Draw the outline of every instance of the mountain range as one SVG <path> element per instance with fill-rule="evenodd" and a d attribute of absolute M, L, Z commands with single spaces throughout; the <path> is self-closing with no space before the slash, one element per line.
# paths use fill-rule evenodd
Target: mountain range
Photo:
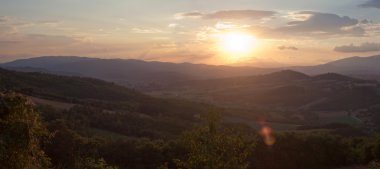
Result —
<path fill-rule="evenodd" d="M 105 59 L 69 56 L 46 56 L 27 59 L 23 59 L 1 64 L 0 67 L 19 71 L 30 72 L 42 72 L 63 75 L 91 77 L 113 82 L 135 88 L 139 89 L 143 89 L 185 81 L 225 78 L 241 76 L 247 76 L 260 75 L 289 69 L 301 72 L 310 75 L 315 75 L 327 73 L 336 73 L 363 78 L 379 79 L 380 75 L 380 55 L 367 57 L 352 57 L 331 62 L 324 64 L 312 66 L 300 66 L 276 68 L 264 68 L 244 66 L 233 66 L 197 64 L 187 63 L 175 63 L 151 61 L 146 61 L 130 59 Z"/>
<path fill-rule="evenodd" d="M 272 69 L 245 67 L 222 66 L 206 65 L 202 64 L 180 63 L 180 64 L 164 62 L 150 62 L 138 60 L 112 59 L 103 59 L 68 56 L 46 56 L 36 58 L 24 59 L 2 64 L 1 66 L 8 69 L 31 72 L 44 72 L 63 75 L 71 75 L 91 77 L 114 82 L 133 87 L 150 84 L 166 84 L 181 81 L 203 79 L 218 78 L 259 74 L 270 72 L 273 70 Z"/>
<path fill-rule="evenodd" d="M 35 97 L 68 103 L 82 104 L 98 106 L 104 105 L 106 109 L 123 109 L 144 114 L 161 116 L 168 112 L 172 116 L 192 119 L 196 108 L 206 104 L 225 109 L 233 120 L 251 118 L 255 119 L 263 117 L 273 122 L 302 124 L 313 118 L 313 124 L 339 122 L 343 119 L 351 124 L 357 124 L 359 115 L 366 114 L 358 112 L 363 110 L 378 106 L 380 89 L 380 84 L 374 80 L 365 80 L 337 73 L 324 73 L 333 69 L 322 69 L 326 67 L 333 67 L 340 71 L 357 70 L 361 67 L 375 74 L 377 69 L 375 62 L 380 56 L 364 58 L 353 58 L 311 67 L 296 67 L 292 70 L 255 68 L 251 67 L 218 66 L 186 63 L 181 64 L 161 62 L 150 62 L 135 60 L 85 58 L 81 57 L 55 57 L 43 57 L 21 60 L 2 64 L 1 67 L 21 71 L 38 73 L 25 73 L 0 69 L 0 88 L 17 91 Z M 353 63 L 357 60 L 374 60 L 365 68 L 363 61 L 358 61 L 358 67 Z M 144 92 L 143 94 L 124 86 L 132 86 Z M 188 100 L 188 103 L 175 101 L 170 99 Z M 308 72 L 309 74 L 293 70 L 301 69 Z M 318 71 L 313 72 L 310 70 L 318 70 L 322 74 L 312 75 Z M 318 117 L 324 120 L 318 120 L 314 117 Z M 369 115 L 362 115 L 367 119 Z M 248 121 L 247 125 L 253 123 Z M 369 114 L 374 112 L 365 112 Z"/>
<path fill-rule="evenodd" d="M 364 57 L 360 57 L 356 56 L 338 60 L 319 65 L 313 66 L 295 67 L 291 67 L 290 69 L 302 72 L 308 74 L 319 74 L 331 72 L 336 73 L 355 76 L 359 76 L 363 75 L 364 76 L 373 75 L 377 76 L 380 75 L 380 55 L 375 55 L 377 56 Z"/>

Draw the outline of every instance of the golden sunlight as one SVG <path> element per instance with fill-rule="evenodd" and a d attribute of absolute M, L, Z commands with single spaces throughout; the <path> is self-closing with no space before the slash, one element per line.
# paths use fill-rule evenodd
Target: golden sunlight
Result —
<path fill-rule="evenodd" d="M 241 32 L 227 32 L 220 35 L 219 44 L 220 42 L 219 46 L 222 52 L 231 55 L 240 57 L 242 55 L 249 54 L 256 48 L 257 44 L 258 43 L 256 38 L 250 34 L 249 33 Z"/>

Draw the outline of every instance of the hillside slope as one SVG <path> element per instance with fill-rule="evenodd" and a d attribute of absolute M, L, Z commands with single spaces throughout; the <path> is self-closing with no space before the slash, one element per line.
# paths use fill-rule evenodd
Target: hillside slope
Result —
<path fill-rule="evenodd" d="M 353 111 L 375 105 L 380 102 L 380 87 L 377 81 L 362 80 L 334 73 L 323 74 L 315 76 L 309 76 L 305 74 L 289 70 L 264 75 L 216 79 L 184 82 L 171 85 L 165 87 L 160 90 L 150 92 L 154 95 L 168 97 L 173 96 L 178 97 L 182 97 L 195 100 L 201 100 L 221 106 L 226 107 L 242 108 L 250 110 L 259 110 L 262 112 L 273 112 L 277 114 L 280 112 L 289 112 L 284 116 L 294 114 L 326 111 L 327 112 Z"/>
<path fill-rule="evenodd" d="M 96 78 L 128 85 L 134 87 L 165 84 L 182 81 L 193 80 L 239 76 L 259 74 L 273 71 L 271 69 L 267 69 L 248 67 L 219 66 L 199 64 L 183 63 L 154 62 L 150 62 L 138 60 L 112 59 L 103 59 L 67 56 L 45 56 L 47 57 L 42 57 L 18 60 L 0 65 L 5 68 L 10 69 L 29 71 L 39 71 L 44 70 L 56 74 L 72 74 Z"/>
<path fill-rule="evenodd" d="M 312 74 L 334 73 L 338 73 L 348 75 L 380 75 L 380 55 L 375 55 L 377 56 L 363 57 L 351 57 L 334 61 L 325 64 L 313 66 L 299 67 L 294 67 L 290 69 L 292 69 L 303 72 L 303 73 Z"/>
<path fill-rule="evenodd" d="M 47 104 L 51 102 L 59 103 L 63 105 L 75 105 L 69 111 L 76 111 L 75 116 L 89 116 L 88 118 L 93 118 L 91 122 L 91 126 L 125 134 L 155 136 L 161 133 L 177 134 L 190 126 L 199 120 L 196 116 L 207 112 L 212 106 L 178 99 L 161 99 L 152 97 L 113 83 L 90 78 L 60 76 L 42 73 L 30 73 L 18 72 L 0 69 L 0 91 L 7 91 L 12 90 L 30 96 L 35 100 L 39 98 L 44 100 L 43 102 Z M 49 110 L 46 115 L 50 118 L 54 118 L 53 111 Z M 120 121 L 115 124 L 115 120 Z M 64 117 L 66 115 L 59 115 Z"/>

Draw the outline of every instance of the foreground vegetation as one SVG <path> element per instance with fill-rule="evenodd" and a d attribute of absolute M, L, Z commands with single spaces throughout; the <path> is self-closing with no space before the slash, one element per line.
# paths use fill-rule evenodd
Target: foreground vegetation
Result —
<path fill-rule="evenodd" d="M 0 168 L 19 169 L 42 169 L 46 168 L 69 169 L 116 169 L 173 169 L 177 168 L 191 169 L 325 169 L 356 165 L 369 165 L 372 169 L 380 166 L 377 162 L 380 158 L 380 137 L 361 128 L 354 126 L 338 124 L 331 124 L 324 126 L 300 126 L 298 130 L 294 130 L 290 132 L 272 132 L 270 127 L 263 124 L 256 130 L 247 125 L 240 123 L 232 123 L 223 117 L 223 109 L 205 104 L 196 103 L 178 99 L 163 99 L 153 98 L 132 90 L 106 82 L 87 78 L 58 76 L 36 73 L 19 73 L 0 69 L 0 86 L 1 90 L 0 101 Z M 59 102 L 70 103 L 70 107 L 55 106 L 41 104 L 35 105 L 23 95 L 38 97 Z M 370 110 L 376 112 L 378 108 L 374 107 Z M 378 120 L 377 115 L 373 119 Z"/>
<path fill-rule="evenodd" d="M 220 123 L 220 119 L 216 113 L 209 113 L 205 120 L 196 127 L 175 138 L 166 139 L 162 138 L 133 137 L 126 133 L 124 138 L 113 138 L 104 133 L 100 135 L 91 132 L 92 125 L 88 123 L 94 116 L 98 116 L 96 110 L 84 107 L 76 107 L 66 111 L 60 111 L 44 106 L 38 108 L 42 111 L 42 116 L 24 97 L 14 93 L 1 94 L 0 147 L 0 165 L 7 168 L 64 168 L 73 169 L 92 168 L 96 169 L 129 168 L 133 169 L 144 168 L 182 168 L 195 169 L 200 168 L 221 169 L 225 168 L 280 169 L 331 168 L 359 164 L 367 164 L 371 162 L 371 166 L 377 166 L 372 162 L 380 159 L 380 136 L 361 136 L 345 137 L 338 135 L 323 133 L 307 133 L 303 134 L 287 133 L 276 134 L 268 132 L 275 140 L 272 144 L 268 144 L 263 133 L 256 132 L 245 126 L 232 124 Z M 110 124 L 115 122 L 104 118 L 101 122 Z M 75 118 L 71 117 L 75 114 Z"/>

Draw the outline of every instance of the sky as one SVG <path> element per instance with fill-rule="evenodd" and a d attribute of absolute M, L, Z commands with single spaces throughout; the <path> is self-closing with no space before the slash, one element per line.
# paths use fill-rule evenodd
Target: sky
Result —
<path fill-rule="evenodd" d="M 353 56 L 368 56 L 380 54 L 380 0 L 256 0 L 125 0 L 0 0 L 0 62 L 4 62 L 24 58 L 43 56 L 81 56 L 105 58 L 139 59 L 151 61 L 185 62 L 211 64 L 246 65 L 264 67 L 290 65 L 314 65 Z M 227 41 L 221 38 L 228 32 L 240 32 L 255 39 L 255 46 L 246 53 L 231 53 L 221 49 L 221 41 Z"/>

